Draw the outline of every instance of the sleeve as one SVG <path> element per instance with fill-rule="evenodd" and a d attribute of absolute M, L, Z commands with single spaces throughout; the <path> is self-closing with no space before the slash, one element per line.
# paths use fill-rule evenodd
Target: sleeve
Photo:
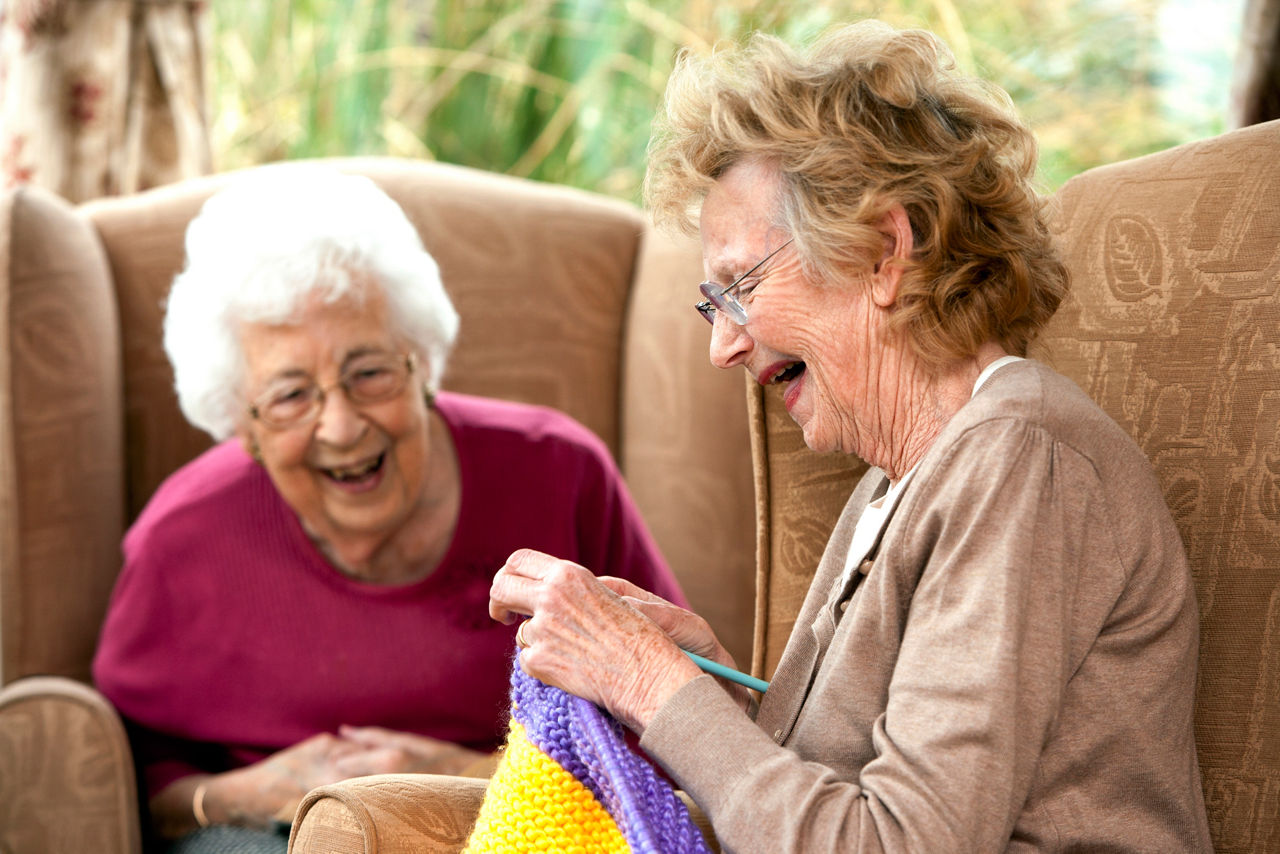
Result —
<path fill-rule="evenodd" d="M 126 727 L 134 757 L 148 799 L 152 798 L 168 786 L 180 779 L 195 774 L 216 773 L 229 769 L 223 751 L 215 746 L 203 744 L 167 735 L 141 725 L 130 719 L 126 719 Z"/>
<path fill-rule="evenodd" d="M 576 513 L 581 563 L 597 574 L 621 577 L 681 607 L 688 608 L 689 603 L 641 516 L 614 461 L 601 442 L 586 445 L 586 457 L 582 472 L 583 480 Z"/>
<path fill-rule="evenodd" d="M 1097 627 L 1077 625 L 1105 617 L 1102 608 L 1078 608 L 1081 585 L 1090 563 L 1113 567 L 1104 496 L 1092 464 L 1036 427 L 1012 421 L 979 424 L 951 447 L 942 462 L 913 484 L 886 533 L 873 572 L 891 573 L 903 604 L 881 607 L 881 628 L 900 640 L 883 700 L 863 694 L 857 673 L 831 671 L 858 658 L 838 645 L 858 643 L 853 632 L 837 632 L 801 711 L 830 723 L 829 732 L 847 734 L 854 707 L 881 709 L 870 730 L 871 757 L 851 779 L 842 779 L 827 762 L 807 761 L 771 739 L 701 679 L 684 687 L 660 711 L 640 742 L 705 809 L 722 843 L 730 850 L 875 852 L 912 850 L 962 852 L 1004 850 L 1030 790 L 1040 754 L 1052 730 L 1067 680 L 1084 655 Z M 848 744 L 823 744 L 827 756 L 848 754 Z"/>
<path fill-rule="evenodd" d="M 180 645 L 173 642 L 192 622 L 180 607 L 200 595 L 182 587 L 165 568 L 174 565 L 170 544 L 144 521 L 127 534 L 124 545 L 125 562 L 110 600 L 93 663 L 93 682 L 123 717 L 134 757 L 147 797 L 153 796 L 173 782 L 191 774 L 218 770 L 226 764 L 217 747 L 174 735 L 188 712 L 177 705 L 179 693 L 166 689 L 172 682 L 174 670 L 182 672 Z"/>

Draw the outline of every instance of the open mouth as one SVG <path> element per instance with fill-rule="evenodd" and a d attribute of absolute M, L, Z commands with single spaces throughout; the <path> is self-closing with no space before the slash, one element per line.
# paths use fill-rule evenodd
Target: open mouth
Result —
<path fill-rule="evenodd" d="M 805 370 L 807 365 L 802 361 L 797 361 L 787 365 L 776 373 L 769 379 L 767 384 L 773 384 L 786 383 L 800 376 Z"/>
<path fill-rule="evenodd" d="M 381 469 L 385 461 L 385 452 L 376 457 L 361 464 L 346 467 L 324 468 L 319 469 L 324 475 L 340 483 L 350 484 L 363 482 L 375 476 Z"/>

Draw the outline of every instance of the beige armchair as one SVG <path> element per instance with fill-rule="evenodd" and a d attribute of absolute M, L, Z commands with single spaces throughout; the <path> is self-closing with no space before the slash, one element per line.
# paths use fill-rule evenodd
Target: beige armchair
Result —
<path fill-rule="evenodd" d="M 163 296 L 183 261 L 183 234 L 187 224 L 224 175 L 76 208 L 38 189 L 17 189 L 0 194 L 0 686 L 0 852 L 137 852 L 140 840 L 134 774 L 120 721 L 88 684 L 89 666 L 109 594 L 120 566 L 120 536 L 164 477 L 210 444 L 178 412 L 160 339 Z M 383 159 L 335 161 L 342 168 L 370 175 L 403 206 L 436 257 L 462 318 L 461 336 L 444 385 L 456 390 L 552 405 L 569 412 L 601 436 L 612 449 L 650 526 L 690 597 L 744 662 L 749 659 L 754 601 L 754 524 L 749 443 L 741 376 L 717 371 L 706 362 L 706 324 L 691 310 L 702 268 L 697 246 L 654 234 L 635 207 L 586 193 L 436 164 Z"/>
<path fill-rule="evenodd" d="M 1085 173 L 1059 191 L 1055 226 L 1073 276 L 1073 291 L 1051 325 L 1038 355 L 1072 378 L 1134 436 L 1154 465 L 1191 557 L 1201 607 L 1201 647 L 1196 728 L 1203 781 L 1215 847 L 1219 854 L 1280 854 L 1280 121 Z M 750 426 L 755 470 L 757 553 L 754 672 L 771 675 L 834 521 L 863 467 L 855 459 L 809 453 L 776 394 L 749 385 Z M 484 790 L 474 782 L 444 777 L 382 777 L 317 789 L 304 801 L 295 819 L 291 852 L 452 852 L 460 849 Z"/>

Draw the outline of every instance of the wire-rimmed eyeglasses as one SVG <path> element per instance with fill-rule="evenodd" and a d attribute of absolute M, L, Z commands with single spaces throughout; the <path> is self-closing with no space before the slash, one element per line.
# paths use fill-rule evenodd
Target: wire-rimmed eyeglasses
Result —
<path fill-rule="evenodd" d="M 775 255 L 792 242 L 793 238 L 784 242 L 727 287 L 706 280 L 699 285 L 699 291 L 707 298 L 694 306 L 706 321 L 713 324 L 718 310 L 724 311 L 729 318 L 739 325 L 746 325 L 747 315 L 745 308 L 733 292 L 741 287 L 742 283 Z"/>
<path fill-rule="evenodd" d="M 355 359 L 343 371 L 338 381 L 324 389 L 309 377 L 290 378 L 275 384 L 251 402 L 247 409 L 252 417 L 275 429 L 286 430 L 313 422 L 322 410 L 327 393 L 340 386 L 351 404 L 356 407 L 371 405 L 393 399 L 403 392 L 416 364 L 415 355 L 405 354 L 367 354 Z"/>

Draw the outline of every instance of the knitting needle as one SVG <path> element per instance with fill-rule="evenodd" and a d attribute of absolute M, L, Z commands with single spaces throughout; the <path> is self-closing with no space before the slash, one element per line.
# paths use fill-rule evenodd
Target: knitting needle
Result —
<path fill-rule="evenodd" d="M 768 682 L 733 669 L 688 651 L 684 650 L 685 654 L 704 671 L 714 675 L 722 677 L 761 693 L 766 692 L 769 686 Z"/>

